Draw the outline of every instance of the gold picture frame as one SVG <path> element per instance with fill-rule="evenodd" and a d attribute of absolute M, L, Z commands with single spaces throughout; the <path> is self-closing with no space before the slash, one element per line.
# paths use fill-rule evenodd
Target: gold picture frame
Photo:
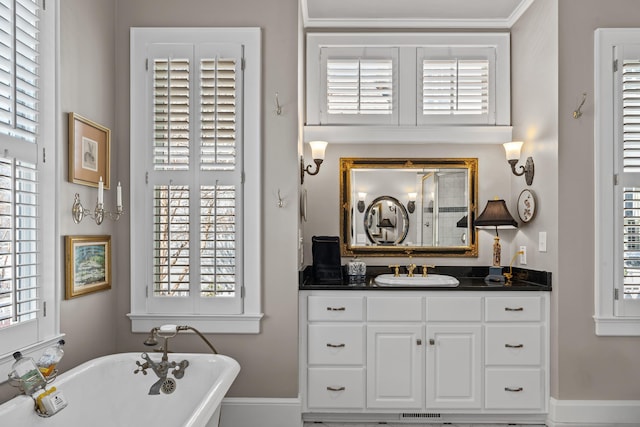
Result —
<path fill-rule="evenodd" d="M 66 286 L 66 300 L 90 293 L 111 288 L 111 235 L 100 235 L 98 236 L 65 236 Z"/>
<path fill-rule="evenodd" d="M 68 178 L 69 182 L 93 187 L 97 187 L 101 176 L 104 184 L 104 189 L 110 189 L 110 139 L 111 133 L 109 129 L 75 113 L 71 112 L 68 116 L 69 128 L 69 139 L 68 144 L 69 162 Z"/>

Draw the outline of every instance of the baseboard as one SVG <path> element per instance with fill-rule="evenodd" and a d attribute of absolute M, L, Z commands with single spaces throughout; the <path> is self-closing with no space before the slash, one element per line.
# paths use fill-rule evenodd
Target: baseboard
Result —
<path fill-rule="evenodd" d="M 302 427 L 301 406 L 301 398 L 226 398 L 222 400 L 220 423 L 220 427 Z"/>
<path fill-rule="evenodd" d="M 552 398 L 550 400 L 550 408 L 547 425 L 550 427 L 604 425 L 608 426 L 621 425 L 638 426 L 640 421 L 640 400 L 626 400 L 622 401 L 606 400 L 559 400 Z"/>

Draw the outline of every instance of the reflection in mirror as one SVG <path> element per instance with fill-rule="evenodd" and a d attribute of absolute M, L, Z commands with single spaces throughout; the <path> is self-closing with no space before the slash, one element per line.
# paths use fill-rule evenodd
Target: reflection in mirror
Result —
<path fill-rule="evenodd" d="M 380 245 L 394 245 L 403 243 L 407 235 L 409 226 L 408 213 L 404 206 L 396 199 L 390 196 L 382 196 L 375 199 L 368 207 L 364 215 L 364 229 L 369 242 Z"/>
<path fill-rule="evenodd" d="M 375 256 L 416 254 L 446 256 L 477 256 L 476 232 L 468 218 L 475 218 L 477 191 L 477 159 L 358 159 L 342 158 L 341 163 L 341 239 L 342 255 L 368 255 Z"/>

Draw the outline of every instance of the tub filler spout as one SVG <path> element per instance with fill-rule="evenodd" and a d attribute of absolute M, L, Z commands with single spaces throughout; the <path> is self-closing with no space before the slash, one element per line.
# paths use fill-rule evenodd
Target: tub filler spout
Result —
<path fill-rule="evenodd" d="M 141 357 L 145 360 L 144 364 L 136 360 L 137 369 L 134 371 L 134 375 L 140 372 L 145 376 L 147 373 L 147 369 L 152 369 L 159 379 L 156 383 L 153 384 L 149 390 L 149 395 L 155 395 L 160 394 L 161 391 L 166 394 L 172 393 L 175 389 L 177 384 L 173 378 L 168 377 L 169 370 L 172 369 L 171 373 L 175 379 L 181 379 L 184 375 L 185 369 L 189 366 L 189 362 L 185 359 L 178 363 L 174 361 L 169 362 L 166 358 L 166 352 L 163 356 L 162 360 L 157 363 L 152 360 L 147 353 L 142 353 Z"/>

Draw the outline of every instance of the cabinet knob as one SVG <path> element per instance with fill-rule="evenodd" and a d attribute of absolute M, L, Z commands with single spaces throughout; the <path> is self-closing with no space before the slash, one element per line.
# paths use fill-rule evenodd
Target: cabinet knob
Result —
<path fill-rule="evenodd" d="M 417 339 L 416 342 L 416 343 L 418 346 L 422 345 L 422 341 L 421 339 Z"/>
<path fill-rule="evenodd" d="M 429 345 L 435 345 L 435 340 L 431 338 L 430 340 L 429 338 Z"/>

